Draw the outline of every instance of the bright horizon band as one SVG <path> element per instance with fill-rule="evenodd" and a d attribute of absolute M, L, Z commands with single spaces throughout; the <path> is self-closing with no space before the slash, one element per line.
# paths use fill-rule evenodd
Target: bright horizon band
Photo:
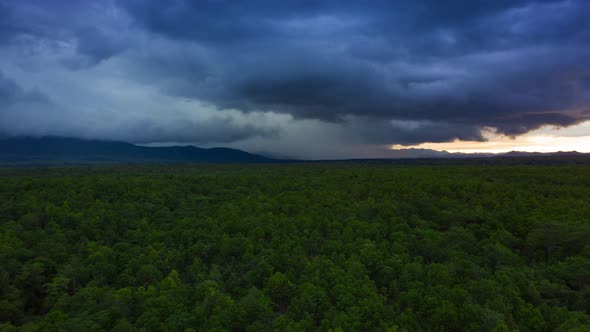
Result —
<path fill-rule="evenodd" d="M 397 144 L 393 145 L 391 149 L 407 149 L 411 148 L 422 149 L 430 149 L 440 151 L 446 151 L 454 153 L 503 153 L 512 151 L 535 152 L 550 152 L 565 151 L 590 152 L 590 135 L 583 135 L 584 132 L 588 132 L 590 123 L 586 122 L 581 124 L 567 128 L 558 129 L 550 127 L 541 128 L 530 132 L 524 135 L 513 138 L 507 136 L 495 134 L 491 131 L 484 131 L 484 137 L 488 140 L 483 142 L 475 141 L 464 141 L 456 140 L 451 142 L 431 143 L 424 143 L 410 146 L 406 146 Z"/>

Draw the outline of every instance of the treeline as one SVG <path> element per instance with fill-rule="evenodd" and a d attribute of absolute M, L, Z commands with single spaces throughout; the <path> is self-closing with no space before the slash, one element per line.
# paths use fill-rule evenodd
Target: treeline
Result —
<path fill-rule="evenodd" d="M 127 167 L 3 171 L 0 178 L 0 331 L 313 331 L 590 331 L 590 168 L 586 166 L 404 166 L 344 164 L 267 166 Z"/>

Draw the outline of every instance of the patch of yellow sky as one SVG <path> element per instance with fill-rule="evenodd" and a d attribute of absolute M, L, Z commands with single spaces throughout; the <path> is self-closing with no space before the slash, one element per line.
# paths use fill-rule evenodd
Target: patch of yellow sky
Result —
<path fill-rule="evenodd" d="M 474 141 L 464 141 L 456 140 L 451 142 L 437 143 L 424 143 L 411 146 L 393 145 L 391 149 L 406 149 L 410 148 L 425 149 L 429 149 L 441 151 L 468 153 L 503 153 L 513 151 L 540 152 L 574 151 L 590 153 L 590 121 L 569 127 L 562 128 L 547 126 L 513 138 L 495 133 L 494 129 L 488 128 L 483 131 L 483 135 L 487 140 L 482 142 Z"/>

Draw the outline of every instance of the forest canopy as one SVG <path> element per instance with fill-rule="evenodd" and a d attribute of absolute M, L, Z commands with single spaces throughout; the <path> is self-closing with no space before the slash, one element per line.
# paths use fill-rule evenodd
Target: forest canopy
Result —
<path fill-rule="evenodd" d="M 344 164 L 185 166 L 132 166 L 10 170 L 0 170 L 0 331 L 312 331 L 418 331 L 589 331 L 590 327 L 590 170 L 589 166 L 419 166 Z"/>

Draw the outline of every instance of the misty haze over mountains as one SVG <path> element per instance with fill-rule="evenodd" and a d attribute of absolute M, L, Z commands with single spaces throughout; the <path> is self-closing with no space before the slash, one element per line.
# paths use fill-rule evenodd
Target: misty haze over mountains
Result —
<path fill-rule="evenodd" d="M 147 147 L 119 141 L 91 140 L 61 137 L 12 137 L 0 139 L 0 163 L 90 163 L 105 162 L 109 163 L 130 162 L 139 162 L 156 163 L 160 162 L 193 163 L 272 163 L 290 161 L 304 161 L 288 157 L 274 158 L 269 156 L 251 153 L 236 149 L 226 148 L 215 148 L 203 149 L 191 145 L 175 146 Z M 399 159 L 445 159 L 504 157 L 555 156 L 582 156 L 587 154 L 575 152 L 534 153 L 514 151 L 500 154 L 486 153 L 452 153 L 445 151 L 409 148 L 405 149 L 391 150 L 390 156 L 385 158 L 378 158 L 374 160 Z"/>
<path fill-rule="evenodd" d="M 175 162 L 206 163 L 260 163 L 273 161 L 272 159 L 262 156 L 248 153 L 240 150 L 227 148 L 215 148 L 205 149 L 189 146 L 151 147 L 140 146 L 124 142 L 97 140 L 86 140 L 73 138 L 55 137 L 44 137 L 40 138 L 25 137 L 21 138 L 10 138 L 0 139 L 0 162 L 75 162 L 79 163 L 94 162 Z"/>

